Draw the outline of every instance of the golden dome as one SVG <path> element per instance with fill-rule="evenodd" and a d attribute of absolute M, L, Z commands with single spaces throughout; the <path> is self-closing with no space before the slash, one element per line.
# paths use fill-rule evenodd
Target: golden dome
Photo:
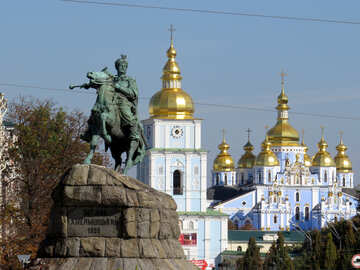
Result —
<path fill-rule="evenodd" d="M 213 168 L 213 170 L 218 172 L 225 171 L 233 171 L 234 169 L 234 162 L 232 156 L 228 153 L 228 149 L 230 148 L 229 144 L 227 144 L 225 140 L 225 136 L 223 136 L 223 138 L 222 142 L 218 147 L 220 150 L 220 152 L 214 161 Z"/>
<path fill-rule="evenodd" d="M 304 151 L 303 160 L 304 164 L 306 167 L 310 167 L 312 166 L 312 162 L 311 159 L 307 153 L 308 149 L 307 145 L 304 142 L 304 137 L 303 135 L 301 146 L 303 146 Z"/>
<path fill-rule="evenodd" d="M 270 147 L 271 147 L 271 144 L 268 138 L 268 136 L 267 135 L 265 140 L 262 144 L 262 151 L 260 152 L 256 158 L 255 165 L 258 166 L 279 166 L 279 162 L 276 156 L 272 151 Z"/>
<path fill-rule="evenodd" d="M 281 146 L 297 146 L 299 141 L 299 135 L 297 131 L 289 124 L 288 119 L 288 110 L 290 109 L 288 105 L 288 98 L 285 93 L 283 76 L 286 74 L 282 73 L 282 89 L 280 94 L 277 99 L 278 105 L 276 108 L 278 111 L 278 115 L 277 122 L 274 127 L 269 130 L 267 134 L 272 145 L 276 146 L 280 145 Z"/>
<path fill-rule="evenodd" d="M 346 154 L 345 152 L 347 149 L 347 148 L 343 143 L 342 136 L 341 136 L 339 145 L 337 145 L 336 149 L 338 152 L 336 156 L 335 155 L 335 160 L 337 172 L 344 172 L 342 173 L 352 172 L 352 163 L 349 158 Z"/>
<path fill-rule="evenodd" d="M 245 151 L 245 152 L 241 157 L 238 162 L 238 168 L 253 168 L 253 167 L 255 163 L 256 157 L 252 152 L 254 148 L 252 144 L 251 144 L 249 140 L 244 146 L 243 148 Z"/>
<path fill-rule="evenodd" d="M 321 167 L 334 167 L 336 166 L 334 161 L 331 156 L 326 150 L 328 146 L 327 142 L 324 139 L 323 134 L 320 141 L 318 144 L 319 151 L 313 156 L 312 161 L 312 166 Z"/>
<path fill-rule="evenodd" d="M 168 60 L 163 69 L 162 84 L 162 89 L 153 95 L 150 101 L 149 106 L 149 113 L 152 118 L 171 119 L 193 119 L 194 105 L 191 96 L 186 93 L 181 87 L 181 82 L 182 78 L 180 74 L 180 68 L 175 60 L 176 56 L 176 51 L 173 45 L 173 41 L 171 39 L 171 45 L 167 52 Z"/>

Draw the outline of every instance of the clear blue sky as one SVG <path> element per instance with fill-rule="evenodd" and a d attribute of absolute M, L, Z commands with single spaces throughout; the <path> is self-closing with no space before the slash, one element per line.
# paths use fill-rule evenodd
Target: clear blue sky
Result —
<path fill-rule="evenodd" d="M 273 109 L 276 105 L 276 98 L 280 90 L 280 72 L 283 68 L 288 74 L 286 88 L 289 99 L 291 124 L 300 132 L 305 128 L 305 140 L 312 156 L 317 150 L 316 145 L 320 138 L 320 125 L 325 126 L 325 135 L 330 151 L 334 156 L 340 130 L 344 131 L 344 141 L 349 148 L 348 153 L 352 160 L 358 184 L 360 177 L 360 159 L 359 120 L 344 120 L 296 115 L 291 111 L 355 117 L 359 117 L 360 95 L 359 91 L 360 81 L 359 71 L 360 25 L 353 25 L 292 21 L 247 17 L 190 13 L 119 7 L 106 7 L 68 3 L 55 0 L 21 1 L 12 0 L 3 0 L 0 7 L 0 83 L 12 83 L 33 85 L 52 88 L 67 88 L 69 84 L 86 82 L 85 72 L 98 70 L 106 66 L 113 70 L 113 61 L 122 54 L 129 54 L 129 75 L 136 77 L 142 98 L 150 97 L 161 88 L 160 76 L 166 59 L 165 53 L 169 45 L 169 24 L 175 24 L 175 46 L 178 52 L 178 60 L 183 76 L 183 87 L 197 102 L 239 105 Z M 360 1 L 215 1 L 209 0 L 187 1 L 131 1 L 127 3 L 186 8 L 219 10 L 272 15 L 320 18 L 359 21 Z M 203 118 L 203 145 L 209 152 L 209 167 L 218 152 L 216 147 L 221 139 L 221 128 L 227 129 L 227 139 L 231 146 L 231 152 L 236 162 L 243 153 L 242 147 L 246 142 L 246 128 L 253 129 L 251 139 L 258 152 L 265 133 L 265 125 L 274 126 L 277 113 L 201 106 L 195 108 L 197 117 Z M 40 98 L 50 98 L 68 109 L 77 108 L 88 113 L 95 99 L 95 95 L 78 93 L 0 86 L 0 90 L 10 100 L 19 95 L 30 95 Z M 148 117 L 148 99 L 140 99 L 140 115 L 142 119 Z"/>

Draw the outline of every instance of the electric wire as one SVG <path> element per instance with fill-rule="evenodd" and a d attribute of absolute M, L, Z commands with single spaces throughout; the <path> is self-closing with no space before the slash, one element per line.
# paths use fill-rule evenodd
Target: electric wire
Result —
<path fill-rule="evenodd" d="M 44 87 L 32 85 L 23 84 L 7 83 L 1 83 L 0 81 L 0 86 L 6 86 L 18 88 L 28 88 L 46 90 L 77 93 L 83 94 L 87 94 L 96 95 L 95 91 L 81 90 L 73 90 L 61 88 Z M 195 105 L 214 107 L 230 109 L 234 109 L 249 110 L 263 112 L 277 112 L 276 110 L 263 108 L 253 107 L 241 105 L 220 104 L 212 103 L 194 102 Z M 342 116 L 325 114 L 309 113 L 293 111 L 292 110 L 291 114 L 315 117 L 335 119 L 346 120 L 360 121 L 360 117 L 346 116 Z M 146 100 L 150 100 L 150 97 L 139 97 L 139 99 Z"/>
<path fill-rule="evenodd" d="M 186 8 L 158 6 L 146 5 L 115 2 L 90 1 L 85 0 L 58 0 L 64 2 L 92 5 L 112 6 L 133 8 L 152 9 L 183 12 L 201 13 L 208 14 L 224 15 L 239 16 L 253 17 L 269 19 L 289 20 L 300 21 L 313 22 L 328 23 L 345 24 L 356 25 L 360 25 L 360 22 L 356 21 L 342 20 L 330 19 L 326 19 L 307 17 L 282 16 L 276 15 L 271 15 L 252 13 L 234 12 L 230 11 L 212 10 Z"/>

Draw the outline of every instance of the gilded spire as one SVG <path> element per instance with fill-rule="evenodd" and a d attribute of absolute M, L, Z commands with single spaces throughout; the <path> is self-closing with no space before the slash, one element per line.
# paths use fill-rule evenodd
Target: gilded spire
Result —
<path fill-rule="evenodd" d="M 277 122 L 274 127 L 270 129 L 267 133 L 269 137 L 270 142 L 275 146 L 279 145 L 283 146 L 294 145 L 299 145 L 299 135 L 297 131 L 288 123 L 288 110 L 290 109 L 288 105 L 288 98 L 285 93 L 285 79 L 286 73 L 282 71 L 280 74 L 281 76 L 281 92 L 276 100 L 278 104 L 276 108 L 278 112 Z"/>
<path fill-rule="evenodd" d="M 162 83 L 162 90 L 159 91 L 151 98 L 149 106 L 149 112 L 152 118 L 171 119 L 193 119 L 194 105 L 191 96 L 186 93 L 181 87 L 181 82 L 182 78 L 179 66 L 176 60 L 177 53 L 174 44 L 174 39 L 173 34 L 175 30 L 171 24 L 169 31 L 170 31 L 170 46 L 167 52 L 168 59 L 163 68 Z"/>
<path fill-rule="evenodd" d="M 335 163 L 331 156 L 327 151 L 327 149 L 328 145 L 324 138 L 324 128 L 325 127 L 321 126 L 321 139 L 318 145 L 319 150 L 312 159 L 312 166 L 323 167 L 335 167 Z"/>
<path fill-rule="evenodd" d="M 336 149 L 338 152 L 336 156 L 335 155 L 335 160 L 337 171 L 338 172 L 344 172 L 342 173 L 352 172 L 352 163 L 349 158 L 345 153 L 347 149 L 346 145 L 344 145 L 343 140 L 343 132 L 340 132 L 340 141 L 336 148 Z"/>
<path fill-rule="evenodd" d="M 218 146 L 220 152 L 216 158 L 213 165 L 213 170 L 216 171 L 233 171 L 234 169 L 234 162 L 232 157 L 228 152 L 229 148 L 230 148 L 229 144 L 227 144 L 225 137 L 225 130 L 223 129 L 222 131 L 223 135 L 222 142 Z"/>

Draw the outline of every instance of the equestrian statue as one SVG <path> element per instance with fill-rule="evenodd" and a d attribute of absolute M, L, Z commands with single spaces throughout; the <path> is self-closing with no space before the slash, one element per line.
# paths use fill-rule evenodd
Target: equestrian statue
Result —
<path fill-rule="evenodd" d="M 126 174 L 129 169 L 143 160 L 145 154 L 146 142 L 143 131 L 143 127 L 138 118 L 137 110 L 138 100 L 138 90 L 136 80 L 126 75 L 128 64 L 126 55 L 121 55 L 121 58 L 115 61 L 115 67 L 117 71 L 117 75 L 113 75 L 105 68 L 99 72 L 88 72 L 87 75 L 89 82 L 81 85 L 70 85 L 70 90 L 77 87 L 87 89 L 92 88 L 97 90 L 97 99 L 91 111 L 87 129 L 80 137 L 83 140 L 90 143 L 90 151 L 83 164 L 90 164 L 97 146 L 99 138 L 103 139 L 105 143 L 105 152 L 110 148 L 111 154 L 115 161 L 115 170 Z M 122 168 L 122 154 L 126 152 L 126 159 L 124 168 Z"/>

